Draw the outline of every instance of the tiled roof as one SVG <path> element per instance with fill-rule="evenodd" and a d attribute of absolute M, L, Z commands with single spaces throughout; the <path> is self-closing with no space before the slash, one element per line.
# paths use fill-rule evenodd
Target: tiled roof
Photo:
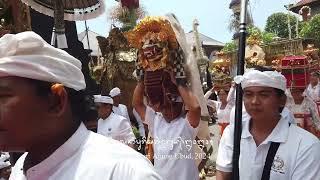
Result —
<path fill-rule="evenodd" d="M 202 44 L 202 45 L 209 46 L 218 46 L 223 47 L 224 45 L 225 44 L 221 42 L 211 38 L 203 34 L 199 33 L 199 38 Z M 192 45 L 195 44 L 195 39 L 193 31 L 189 31 L 191 32 L 186 33 L 186 38 L 188 43 Z"/>
<path fill-rule="evenodd" d="M 296 13 L 298 13 L 298 12 L 302 6 L 308 6 L 306 5 L 310 6 L 311 4 L 318 3 L 320 6 L 320 0 L 302 0 L 292 6 L 291 8 L 290 6 L 290 10 Z"/>

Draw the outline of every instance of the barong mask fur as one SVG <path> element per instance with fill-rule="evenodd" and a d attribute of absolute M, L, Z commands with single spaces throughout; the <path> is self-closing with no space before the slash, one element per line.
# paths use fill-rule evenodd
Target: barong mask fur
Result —
<path fill-rule="evenodd" d="M 184 74 L 185 74 L 183 66 L 185 57 L 179 44 L 174 30 L 171 25 L 170 21 L 164 17 L 146 17 L 132 30 L 124 34 L 125 35 L 131 47 L 138 49 L 138 56 L 136 64 L 137 68 L 137 78 L 144 81 L 145 89 L 145 94 L 147 97 L 149 105 L 157 111 L 161 111 L 164 116 L 168 119 L 173 119 L 180 115 L 182 109 L 183 103 L 176 85 L 173 80 L 182 85 L 186 82 Z"/>

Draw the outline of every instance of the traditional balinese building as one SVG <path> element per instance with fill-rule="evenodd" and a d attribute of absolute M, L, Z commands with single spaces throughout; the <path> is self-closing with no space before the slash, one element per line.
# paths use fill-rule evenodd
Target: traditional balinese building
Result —
<path fill-rule="evenodd" d="M 320 0 L 300 0 L 299 2 L 290 7 L 290 11 L 295 12 L 293 13 L 302 14 L 298 12 L 300 11 L 302 7 L 307 6 L 309 7 L 311 11 L 310 12 L 310 18 L 311 18 L 315 15 L 320 13 Z"/>
<path fill-rule="evenodd" d="M 221 42 L 205 35 L 201 33 L 199 33 L 199 39 L 203 49 L 204 50 L 204 54 L 208 57 L 210 57 L 211 53 L 215 51 L 219 51 L 224 47 L 224 43 Z M 195 35 L 193 31 L 189 31 L 191 32 L 186 33 L 186 38 L 188 43 L 192 45 L 196 44 L 195 43 Z"/>

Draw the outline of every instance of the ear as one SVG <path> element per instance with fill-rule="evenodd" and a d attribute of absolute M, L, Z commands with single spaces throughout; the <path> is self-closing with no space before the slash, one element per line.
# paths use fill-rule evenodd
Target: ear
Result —
<path fill-rule="evenodd" d="M 53 115 L 58 117 L 62 116 L 67 109 L 68 103 L 68 95 L 66 91 L 66 90 L 62 84 L 55 84 L 51 86 L 51 94 L 49 97 L 49 112 Z"/>

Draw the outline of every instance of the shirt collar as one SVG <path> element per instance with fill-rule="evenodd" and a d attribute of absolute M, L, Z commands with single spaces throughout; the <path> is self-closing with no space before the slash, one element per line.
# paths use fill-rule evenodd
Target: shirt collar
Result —
<path fill-rule="evenodd" d="M 262 144 L 265 144 L 269 142 L 284 142 L 286 141 L 288 137 L 289 127 L 289 119 L 286 117 L 281 117 L 281 118 L 274 129 L 273 130 L 270 135 L 266 138 Z M 249 127 L 251 119 L 250 120 L 244 121 L 243 124 L 242 132 L 241 137 L 243 139 L 250 137 L 252 137 L 252 136 L 249 130 Z"/>
<path fill-rule="evenodd" d="M 89 136 L 90 132 L 85 126 L 82 122 L 79 127 L 75 133 L 62 145 L 52 154 L 47 158 L 27 171 L 27 176 L 32 175 L 33 177 L 36 176 L 41 176 L 41 174 L 48 174 L 52 168 L 56 167 L 59 164 L 70 157 L 85 143 Z"/>

